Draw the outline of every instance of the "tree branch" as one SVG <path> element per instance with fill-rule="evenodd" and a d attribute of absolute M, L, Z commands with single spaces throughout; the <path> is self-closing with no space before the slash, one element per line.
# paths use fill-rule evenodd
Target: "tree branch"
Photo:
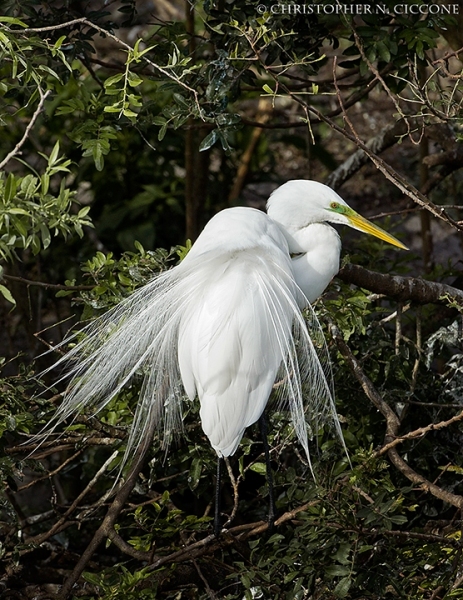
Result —
<path fill-rule="evenodd" d="M 72 26 L 72 25 L 85 23 L 87 19 L 85 17 L 81 17 L 67 22 L 50 26 L 46 26 L 37 28 L 29 28 L 14 30 L 7 28 L 13 31 L 23 33 L 39 33 L 61 29 Z"/>
<path fill-rule="evenodd" d="M 223 530 L 219 540 L 212 534 L 203 539 L 167 556 L 161 557 L 145 569 L 148 571 L 154 571 L 163 565 L 174 561 L 178 563 L 196 558 L 206 553 L 209 553 L 221 547 L 232 545 L 238 540 L 242 541 L 252 536 L 258 535 L 266 531 L 269 525 L 267 521 L 261 521 L 261 522 L 245 524 L 234 527 L 228 530 Z M 298 513 L 306 510 L 310 507 L 320 502 L 316 500 L 307 503 L 285 513 L 275 521 L 274 527 L 277 527 L 286 522 L 295 518 Z"/>
<path fill-rule="evenodd" d="M 137 550 L 129 544 L 115 531 L 114 527 L 109 527 L 107 534 L 107 537 L 113 542 L 115 546 L 125 554 L 144 562 L 152 562 L 155 557 L 152 552 L 141 551 Z"/>
<path fill-rule="evenodd" d="M 370 380 L 363 371 L 359 362 L 353 354 L 345 342 L 341 333 L 335 324 L 331 320 L 330 327 L 332 335 L 341 354 L 342 354 L 353 373 L 361 385 L 365 393 L 370 400 L 386 419 L 385 445 L 391 444 L 388 451 L 388 456 L 392 463 L 405 477 L 425 491 L 446 502 L 460 509 L 463 509 L 463 496 L 458 495 L 447 491 L 434 484 L 412 469 L 398 453 L 396 448 L 392 444 L 399 436 L 400 419 L 392 409 L 383 399 Z"/>
<path fill-rule="evenodd" d="M 433 303 L 434 304 L 447 304 L 451 301 L 455 301 L 463 305 L 463 291 L 451 286 L 418 278 L 388 275 L 375 272 L 354 264 L 345 264 L 336 276 L 346 283 L 351 283 L 369 290 L 376 293 L 382 294 L 399 301 L 411 301 L 421 304 Z"/>

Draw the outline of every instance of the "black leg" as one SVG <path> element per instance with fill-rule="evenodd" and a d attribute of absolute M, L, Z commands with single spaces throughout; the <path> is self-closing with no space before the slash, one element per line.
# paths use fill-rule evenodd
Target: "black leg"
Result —
<path fill-rule="evenodd" d="M 215 505 L 214 528 L 214 534 L 217 539 L 220 535 L 221 527 L 220 502 L 220 494 L 221 474 L 223 462 L 223 458 L 218 456 L 217 469 L 216 484 Z"/>
<path fill-rule="evenodd" d="M 270 461 L 270 455 L 267 434 L 267 422 L 264 412 L 259 420 L 259 425 L 264 447 L 268 488 L 269 494 L 269 514 L 268 518 L 269 528 L 269 532 L 272 531 L 274 525 L 276 514 L 276 510 L 273 483 L 273 478 Z"/>

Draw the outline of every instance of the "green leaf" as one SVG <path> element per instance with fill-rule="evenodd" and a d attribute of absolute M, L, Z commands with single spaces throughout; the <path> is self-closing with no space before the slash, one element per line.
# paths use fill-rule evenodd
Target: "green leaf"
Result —
<path fill-rule="evenodd" d="M 124 75 L 123 73 L 119 73 L 119 74 L 114 75 L 105 80 L 104 85 L 105 88 L 111 87 L 123 79 Z"/>
<path fill-rule="evenodd" d="M 389 50 L 385 43 L 383 42 L 379 42 L 377 46 L 378 53 L 382 60 L 388 63 L 391 59 L 391 55 Z"/>
<path fill-rule="evenodd" d="M 18 19 L 13 17 L 1 16 L 0 18 L 0 22 L 3 22 L 11 24 L 20 26 L 24 28 L 28 28 L 28 25 L 22 21 Z"/>
<path fill-rule="evenodd" d="M 181 94 L 175 93 L 174 92 L 173 97 L 175 102 L 179 105 L 183 107 L 188 108 L 188 104 L 184 97 Z"/>
<path fill-rule="evenodd" d="M 99 172 L 103 171 L 104 167 L 104 158 L 102 154 L 97 151 L 96 150 L 93 154 L 94 161 L 95 167 Z"/>
<path fill-rule="evenodd" d="M 342 564 L 350 564 L 349 555 L 351 551 L 351 544 L 347 543 L 341 543 L 337 551 L 334 556 L 337 562 L 338 562 Z"/>
<path fill-rule="evenodd" d="M 121 109 L 121 103 L 118 103 L 113 105 L 104 107 L 104 112 L 107 113 L 120 113 Z"/>
<path fill-rule="evenodd" d="M 253 471 L 260 474 L 266 474 L 266 467 L 265 463 L 262 463 L 258 462 L 251 465 L 250 468 Z"/>
<path fill-rule="evenodd" d="M 121 283 L 125 286 L 131 286 L 133 285 L 133 281 L 122 273 L 118 273 L 118 278 Z"/>
<path fill-rule="evenodd" d="M 9 173 L 8 177 L 7 178 L 5 186 L 4 197 L 5 203 L 7 203 L 13 199 L 15 197 L 17 189 L 17 186 L 15 177 L 13 173 Z"/>
<path fill-rule="evenodd" d="M 99 586 L 100 586 L 102 580 L 101 575 L 100 575 L 93 573 L 87 572 L 82 573 L 82 578 L 86 581 L 94 585 Z"/>
<path fill-rule="evenodd" d="M 284 540 L 284 535 L 280 534 L 274 534 L 267 540 L 267 544 L 270 544 L 280 542 L 283 540 Z"/>
<path fill-rule="evenodd" d="M 46 65 L 39 65 L 38 68 L 38 70 L 43 71 L 47 73 L 57 80 L 61 83 L 61 79 L 57 73 L 52 69 Z"/>
<path fill-rule="evenodd" d="M 345 577 L 339 581 L 334 590 L 334 593 L 336 597 L 341 598 L 345 598 L 347 595 L 351 586 L 352 582 L 351 576 L 347 576 Z"/>
<path fill-rule="evenodd" d="M 51 153 L 48 161 L 50 166 L 54 164 L 57 160 L 59 153 L 59 141 L 57 141 Z"/>
<path fill-rule="evenodd" d="M 209 133 L 202 141 L 199 147 L 199 151 L 203 151 L 207 150 L 214 145 L 218 138 L 218 130 L 215 129 Z"/>
<path fill-rule="evenodd" d="M 325 570 L 326 574 L 332 577 L 342 576 L 347 576 L 350 574 L 351 570 L 349 566 L 333 565 L 328 567 Z"/>
<path fill-rule="evenodd" d="M 41 176 L 40 180 L 41 179 L 42 194 L 45 195 L 48 193 L 50 178 L 48 174 L 49 173 L 45 173 Z"/>
<path fill-rule="evenodd" d="M 297 577 L 300 573 L 299 571 L 290 571 L 284 578 L 284 583 L 286 584 L 290 582 Z"/>
<path fill-rule="evenodd" d="M 12 223 L 17 232 L 24 238 L 26 238 L 28 234 L 28 231 L 26 226 L 23 222 L 20 217 L 14 217 L 16 218 L 12 218 Z"/>
<path fill-rule="evenodd" d="M 167 123 L 164 123 L 164 124 L 160 129 L 158 133 L 158 140 L 161 141 L 163 140 L 167 131 Z"/>
<path fill-rule="evenodd" d="M 51 242 L 51 237 L 50 232 L 48 228 L 44 223 L 40 223 L 39 226 L 41 234 L 43 248 L 45 249 L 48 248 Z"/>
<path fill-rule="evenodd" d="M 131 110 L 127 108 L 124 108 L 122 112 L 124 116 L 128 117 L 129 118 L 138 117 L 138 114 Z"/>
<path fill-rule="evenodd" d="M 79 210 L 77 217 L 80 219 L 83 219 L 89 212 L 91 208 L 90 206 L 85 206 Z"/>
<path fill-rule="evenodd" d="M 194 490 L 198 486 L 201 475 L 203 464 L 203 460 L 199 458 L 194 458 L 191 464 L 189 474 L 188 481 L 190 489 Z"/>
<path fill-rule="evenodd" d="M 127 80 L 129 85 L 132 87 L 136 87 L 143 83 L 143 79 L 138 76 L 138 75 L 131 73 L 129 73 Z"/>
<path fill-rule="evenodd" d="M 0 284 L 0 294 L 9 302 L 15 307 L 16 306 L 16 302 L 9 290 L 5 286 Z"/>
<path fill-rule="evenodd" d="M 53 47 L 56 50 L 60 48 L 66 38 L 66 36 L 64 35 L 60 37 L 59 38 L 55 43 Z"/>

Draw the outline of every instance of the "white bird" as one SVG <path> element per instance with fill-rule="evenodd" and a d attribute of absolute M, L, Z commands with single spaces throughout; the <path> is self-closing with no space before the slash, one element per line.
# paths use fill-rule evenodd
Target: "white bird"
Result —
<path fill-rule="evenodd" d="M 126 450 L 126 459 L 131 457 L 154 419 L 164 430 L 165 440 L 182 424 L 181 406 L 185 393 L 191 401 L 199 397 L 202 428 L 219 457 L 227 457 L 235 453 L 246 428 L 260 419 L 277 379 L 281 401 L 287 401 L 295 431 L 310 463 L 307 428 L 307 421 L 330 415 L 337 422 L 331 387 L 329 365 L 326 372 L 316 350 L 326 351 L 320 341 L 319 326 L 310 304 L 321 295 L 339 268 L 341 244 L 338 232 L 327 223 L 344 224 L 376 236 L 401 248 L 406 248 L 400 241 L 358 215 L 331 188 L 313 181 L 297 180 L 287 182 L 272 193 L 267 205 L 267 214 L 253 208 L 237 207 L 221 211 L 209 221 L 186 257 L 178 266 L 157 276 L 117 306 L 83 329 L 84 336 L 63 358 L 69 365 L 70 385 L 54 418 L 54 426 L 91 405 L 97 413 L 137 374 L 143 374 L 143 383 Z M 308 308 L 309 327 L 301 313 L 301 308 Z M 316 336 L 316 344 L 312 341 L 311 333 Z"/>

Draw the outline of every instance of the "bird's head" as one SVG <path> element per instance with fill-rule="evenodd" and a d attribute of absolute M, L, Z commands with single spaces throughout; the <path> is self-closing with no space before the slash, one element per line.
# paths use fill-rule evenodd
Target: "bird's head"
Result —
<path fill-rule="evenodd" d="M 355 211 L 333 190 L 327 186 L 318 182 L 309 180 L 292 180 L 284 184 L 275 190 L 270 197 L 267 204 L 267 212 L 270 217 L 282 225 L 289 233 L 293 233 L 313 223 L 321 223 L 325 222 L 343 224 L 381 239 L 402 249 L 409 249 L 396 238 L 363 217 Z"/>

